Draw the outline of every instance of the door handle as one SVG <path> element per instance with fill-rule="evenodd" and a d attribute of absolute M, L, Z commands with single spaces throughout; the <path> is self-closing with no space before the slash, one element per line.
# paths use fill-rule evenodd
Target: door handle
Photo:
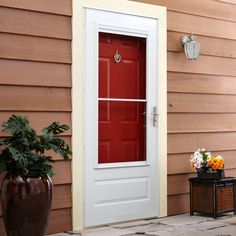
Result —
<path fill-rule="evenodd" d="M 157 127 L 158 122 L 158 118 L 159 114 L 157 110 L 157 108 L 155 105 L 153 108 L 153 114 L 152 112 L 153 118 L 153 126 L 156 127 Z"/>
<path fill-rule="evenodd" d="M 146 128 L 146 112 L 143 112 L 142 114 L 144 117 L 144 121 L 145 123 L 143 125 L 144 128 Z"/>

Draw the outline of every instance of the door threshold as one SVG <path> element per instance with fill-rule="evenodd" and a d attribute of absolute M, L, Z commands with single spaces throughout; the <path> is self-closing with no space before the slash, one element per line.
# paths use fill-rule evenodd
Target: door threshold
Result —
<path fill-rule="evenodd" d="M 135 226 L 145 225 L 150 224 L 150 220 L 155 220 L 163 218 L 164 217 L 150 217 L 146 218 L 140 219 L 135 220 L 125 221 L 113 223 L 100 225 L 96 226 L 91 226 L 83 228 L 86 230 L 89 229 L 96 229 L 94 228 L 100 229 L 108 227 L 117 228 L 127 228 Z"/>

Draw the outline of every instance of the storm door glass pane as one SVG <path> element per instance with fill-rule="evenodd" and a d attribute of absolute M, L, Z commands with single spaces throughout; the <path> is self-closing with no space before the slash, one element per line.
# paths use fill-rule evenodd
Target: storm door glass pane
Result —
<path fill-rule="evenodd" d="M 99 163 L 129 162 L 134 161 L 146 161 L 146 129 L 145 125 L 146 121 L 145 116 L 146 104 L 141 102 L 131 102 L 103 101 L 99 101 Z"/>
<path fill-rule="evenodd" d="M 142 38 L 127 36 L 104 33 L 99 33 L 99 98 L 108 98 L 141 99 L 146 99 L 146 39 Z M 116 63 L 114 59 L 116 53 L 121 56 L 120 62 Z"/>
<path fill-rule="evenodd" d="M 99 93 L 98 101 L 99 117 L 98 138 L 99 142 L 98 147 L 98 163 L 130 162 L 133 161 L 146 161 L 146 38 L 118 35 L 106 33 L 99 33 Z"/>

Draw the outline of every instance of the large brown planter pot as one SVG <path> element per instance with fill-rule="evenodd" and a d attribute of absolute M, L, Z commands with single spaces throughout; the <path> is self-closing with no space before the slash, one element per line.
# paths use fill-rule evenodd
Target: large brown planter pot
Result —
<path fill-rule="evenodd" d="M 43 177 L 35 175 L 28 176 L 14 175 L 7 174 L 4 179 L 2 185 L 1 197 L 3 217 L 6 230 L 8 236 L 43 236 L 47 225 L 47 220 L 50 212 L 52 200 L 52 187 L 53 187 L 51 179 L 47 176 Z"/>

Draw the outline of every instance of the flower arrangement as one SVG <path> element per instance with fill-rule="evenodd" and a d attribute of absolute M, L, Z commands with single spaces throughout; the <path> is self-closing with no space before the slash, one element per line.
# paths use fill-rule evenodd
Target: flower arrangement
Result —
<path fill-rule="evenodd" d="M 204 149 L 199 149 L 192 154 L 190 160 L 191 167 L 192 169 L 196 169 L 198 172 L 201 171 L 207 172 L 210 173 L 215 173 L 220 172 L 224 170 L 224 160 L 220 155 L 216 156 L 211 156 L 211 153 L 205 149 L 203 148 Z"/>

